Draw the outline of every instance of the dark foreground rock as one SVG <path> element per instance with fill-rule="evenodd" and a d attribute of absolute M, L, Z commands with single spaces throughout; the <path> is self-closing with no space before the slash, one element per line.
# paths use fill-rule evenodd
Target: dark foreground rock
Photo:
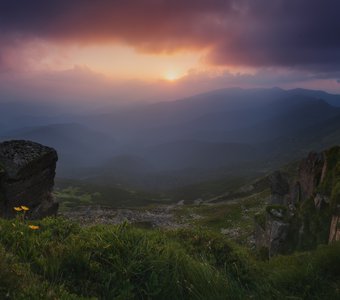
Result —
<path fill-rule="evenodd" d="M 30 141 L 16 140 L 0 143 L 0 217 L 13 217 L 15 214 L 13 207 L 24 205 L 30 208 L 26 215 L 34 219 L 56 214 L 58 208 L 58 204 L 54 199 L 52 195 L 52 191 L 54 184 L 55 171 L 58 158 L 56 151 L 52 148 L 44 146 Z"/>

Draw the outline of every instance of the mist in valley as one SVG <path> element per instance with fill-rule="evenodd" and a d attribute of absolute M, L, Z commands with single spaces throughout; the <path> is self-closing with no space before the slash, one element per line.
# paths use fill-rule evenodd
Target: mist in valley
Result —
<path fill-rule="evenodd" d="M 123 185 L 151 191 L 167 190 L 206 181 L 247 176 L 260 176 L 286 163 L 302 157 L 309 151 L 322 149 L 340 142 L 340 96 L 318 91 L 298 89 L 286 90 L 277 88 L 265 89 L 251 89 L 229 88 L 216 90 L 173 101 L 161 101 L 157 103 L 138 102 L 127 106 L 100 105 L 96 102 L 82 106 L 62 102 L 14 101 L 1 103 L 1 139 L 27 139 L 54 147 L 58 151 L 59 159 L 57 173 L 58 178 L 73 179 L 96 184 Z"/>

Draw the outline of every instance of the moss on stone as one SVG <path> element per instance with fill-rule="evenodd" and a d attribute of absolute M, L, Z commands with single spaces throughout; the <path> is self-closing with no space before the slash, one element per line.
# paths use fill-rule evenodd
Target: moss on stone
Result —
<path fill-rule="evenodd" d="M 333 147 L 330 149 L 325 151 L 326 167 L 327 165 L 326 173 L 322 182 L 318 187 L 318 191 L 328 195 L 331 195 L 332 190 L 334 186 L 334 182 L 336 178 L 340 179 L 340 147 L 336 146 L 337 147 Z"/>
<path fill-rule="evenodd" d="M 307 250 L 315 248 L 319 244 L 325 244 L 328 242 L 329 230 L 331 219 L 331 210 L 329 206 L 324 207 L 320 210 L 315 207 L 314 202 L 312 198 L 311 198 L 304 201 L 298 208 L 296 216 L 296 222 L 302 230 L 298 237 L 298 241 L 297 250 Z"/>
<path fill-rule="evenodd" d="M 330 207 L 331 211 L 335 210 L 338 204 L 340 204 L 340 146 L 335 146 L 330 149 L 325 151 L 326 167 L 327 165 L 326 173 L 324 176 L 323 180 L 317 188 L 317 192 L 325 195 L 330 198 Z"/>
<path fill-rule="evenodd" d="M 264 211 L 260 212 L 259 212 L 254 215 L 254 219 L 257 224 L 264 230 L 265 230 L 266 219 L 266 215 Z"/>

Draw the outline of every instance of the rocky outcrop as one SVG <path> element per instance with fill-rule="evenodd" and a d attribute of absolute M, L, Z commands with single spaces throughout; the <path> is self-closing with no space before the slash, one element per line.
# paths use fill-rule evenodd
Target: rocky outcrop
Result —
<path fill-rule="evenodd" d="M 285 204 L 289 191 L 289 184 L 285 174 L 284 174 L 279 171 L 277 171 L 272 174 L 269 177 L 271 193 L 271 204 L 281 204 L 281 205 Z"/>
<path fill-rule="evenodd" d="M 289 196 L 290 204 L 295 205 L 297 205 L 301 200 L 301 187 L 299 182 L 296 182 L 296 183 L 292 185 L 290 192 L 290 198 Z"/>
<path fill-rule="evenodd" d="M 271 192 L 269 204 L 264 212 L 257 215 L 255 219 L 255 244 L 257 249 L 266 249 L 269 255 L 272 256 L 281 253 L 289 233 L 289 224 L 287 221 L 288 212 L 287 207 L 290 203 L 290 187 L 287 175 L 279 171 L 276 171 L 269 176 L 269 184 Z"/>
<path fill-rule="evenodd" d="M 257 249 L 266 249 L 270 257 L 283 252 L 289 233 L 290 225 L 288 221 L 288 212 L 285 206 L 281 205 L 269 205 L 263 213 L 256 215 L 255 222 L 255 244 Z"/>
<path fill-rule="evenodd" d="M 289 231 L 289 223 L 285 222 L 284 221 L 271 218 L 269 218 L 268 222 L 267 231 L 266 236 L 267 234 L 268 240 L 267 242 L 269 246 L 268 249 L 269 256 L 271 256 L 276 255 L 276 254 L 281 252 L 281 249 L 285 246 Z"/>
<path fill-rule="evenodd" d="M 0 143 L 0 217 L 13 217 L 15 214 L 13 207 L 24 205 L 31 209 L 27 212 L 27 217 L 32 218 L 41 218 L 50 215 L 56 214 L 58 208 L 58 204 L 54 199 L 52 193 L 54 182 L 56 164 L 58 157 L 56 151 L 52 148 L 44 146 L 30 141 L 16 140 Z"/>
<path fill-rule="evenodd" d="M 311 152 L 306 159 L 302 160 L 299 169 L 299 182 L 301 189 L 301 199 L 304 200 L 312 197 L 315 192 L 316 188 L 320 183 L 322 178 L 322 174 L 325 174 L 327 170 L 326 166 L 325 153 L 321 153 Z"/>
<path fill-rule="evenodd" d="M 329 243 L 331 243 L 335 241 L 340 241 L 340 207 L 338 208 L 338 212 L 337 214 L 332 216 L 332 219 L 330 228 Z"/>
<path fill-rule="evenodd" d="M 255 244 L 258 249 L 266 248 L 270 256 L 291 251 L 297 249 L 307 249 L 315 246 L 319 243 L 325 243 L 340 239 L 339 223 L 340 215 L 339 207 L 340 193 L 340 147 L 334 147 L 326 151 L 319 153 L 311 152 L 306 159 L 302 160 L 298 169 L 297 175 L 291 177 L 295 179 L 288 180 L 286 175 L 278 171 L 275 172 L 269 177 L 271 192 L 270 202 L 265 211 L 262 215 L 255 218 Z"/>

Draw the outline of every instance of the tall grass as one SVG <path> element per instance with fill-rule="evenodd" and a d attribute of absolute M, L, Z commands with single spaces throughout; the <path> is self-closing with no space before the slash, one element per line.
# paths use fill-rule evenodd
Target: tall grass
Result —
<path fill-rule="evenodd" d="M 258 261 L 246 250 L 232 243 L 219 234 L 201 230 L 189 230 L 153 231 L 138 229 L 126 224 L 115 226 L 101 226 L 81 227 L 74 223 L 61 219 L 48 218 L 37 223 L 39 230 L 31 230 L 26 223 L 19 220 L 0 220 L 0 300 L 9 297 L 13 299 L 239 299 L 284 299 L 290 295 L 302 299 L 321 299 L 326 296 L 330 299 L 339 295 L 337 290 L 340 276 L 338 268 L 340 248 L 339 244 L 320 248 L 315 251 L 277 258 L 267 262 Z"/>

